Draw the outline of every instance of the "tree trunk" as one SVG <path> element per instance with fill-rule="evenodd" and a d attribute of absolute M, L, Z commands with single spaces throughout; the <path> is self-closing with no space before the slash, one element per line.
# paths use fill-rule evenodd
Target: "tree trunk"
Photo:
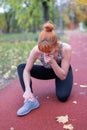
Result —
<path fill-rule="evenodd" d="M 33 25 L 33 33 L 36 33 L 36 23 L 34 18 Z"/>
<path fill-rule="evenodd" d="M 6 33 L 9 33 L 10 31 L 10 19 L 8 18 L 9 16 L 8 15 L 10 14 L 6 13 L 5 12 L 5 16 L 6 26 Z"/>
<path fill-rule="evenodd" d="M 44 23 L 48 21 L 49 19 L 49 9 L 48 2 L 47 1 L 43 1 L 42 3 L 43 11 L 43 19 Z"/>

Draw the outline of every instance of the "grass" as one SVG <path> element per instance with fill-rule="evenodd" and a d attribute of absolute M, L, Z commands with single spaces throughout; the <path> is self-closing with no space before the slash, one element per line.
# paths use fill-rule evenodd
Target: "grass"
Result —
<path fill-rule="evenodd" d="M 17 77 L 17 68 L 18 64 L 23 63 L 25 63 L 30 52 L 34 45 L 35 46 L 37 44 L 34 38 L 38 37 L 37 36 L 36 34 L 36 36 L 32 34 L 28 35 L 30 34 L 27 34 L 26 38 L 24 33 L 24 35 L 22 34 L 1 34 L 0 37 L 0 87 L 2 87 L 6 83 L 11 80 Z"/>
<path fill-rule="evenodd" d="M 39 32 L 35 33 L 28 33 L 24 32 L 26 33 L 16 33 L 4 34 L 0 34 L 0 43 L 7 42 L 5 43 L 9 42 L 13 43 L 14 42 L 27 41 L 37 41 L 38 36 Z"/>
<path fill-rule="evenodd" d="M 20 34 L 0 34 L 0 87 L 4 86 L 6 83 L 13 79 L 17 77 L 17 68 L 18 64 L 22 63 L 26 63 L 26 61 L 30 52 L 34 45 L 35 46 L 37 44 L 38 32 L 37 34 L 29 33 L 22 33 Z M 65 42 L 67 42 L 67 40 L 68 40 L 66 36 L 64 38 L 64 35 L 62 40 Z"/>

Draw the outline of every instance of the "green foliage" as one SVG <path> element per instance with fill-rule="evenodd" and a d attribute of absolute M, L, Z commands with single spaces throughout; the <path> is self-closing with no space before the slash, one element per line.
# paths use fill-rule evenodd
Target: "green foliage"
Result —
<path fill-rule="evenodd" d="M 43 13 L 42 2 L 44 2 L 44 0 L 43 1 L 41 0 L 36 1 L 38 0 L 28 0 L 30 1 L 26 0 L 20 0 L 22 1 L 18 0 L 15 0 L 15 2 L 11 0 L 4 0 L 2 1 L 6 4 L 3 5 L 10 5 L 11 9 L 12 7 L 15 12 L 15 16 L 18 26 L 20 29 L 26 31 L 24 30 L 29 31 L 34 31 L 40 28 L 41 26 L 42 23 L 43 25 Z M 46 0 L 47 4 L 48 2 L 49 7 L 52 8 L 54 3 L 52 2 L 54 1 Z M 53 20 L 53 16 L 54 16 L 52 12 L 52 9 L 50 9 L 49 13 L 50 15 L 50 19 Z M 53 4 L 50 4 L 51 3 Z"/>
<path fill-rule="evenodd" d="M 85 20 L 84 25 L 87 29 L 87 21 L 86 22 Z"/>
<path fill-rule="evenodd" d="M 5 20 L 3 14 L 0 14 L 0 30 L 4 31 L 6 27 Z"/>
<path fill-rule="evenodd" d="M 42 20 L 42 16 L 41 5 L 39 1 L 38 2 L 35 0 L 31 1 L 33 0 L 27 1 L 23 0 L 19 1 L 21 0 L 16 0 L 15 2 L 10 0 L 4 0 L 4 1 L 9 3 L 10 4 L 12 8 L 14 8 L 16 14 L 16 18 L 18 22 L 18 25 L 21 29 L 26 30 L 27 27 L 27 31 L 32 31 L 33 25 L 34 27 L 34 21 L 37 26 L 38 26 L 40 21 L 40 24 Z"/>
<path fill-rule="evenodd" d="M 0 34 L 0 44 L 5 43 L 5 42 L 7 43 L 11 42 L 10 43 L 18 42 L 17 43 L 19 42 L 28 41 L 37 41 L 39 33 L 39 32 L 35 33 L 16 33 L 4 34 Z"/>
<path fill-rule="evenodd" d="M 56 26 L 56 28 L 60 28 L 57 26 L 60 26 L 59 22 L 60 16 L 59 10 L 58 6 L 55 6 L 55 2 L 58 0 L 26 0 L 2 0 L 0 4 L 4 5 L 5 10 L 7 7 L 8 9 L 7 13 L 6 11 L 8 17 L 6 18 L 4 13 L 2 17 L 0 14 L 0 29 L 5 28 L 2 30 L 6 30 L 7 24 L 8 23 L 8 25 L 10 32 L 17 32 L 21 31 L 32 32 L 36 32 L 41 29 L 41 25 L 47 20 L 44 19 L 47 19 L 48 21 L 48 17 L 46 17 L 49 15 L 49 21 L 50 19 Z M 62 11 L 62 19 L 63 17 L 64 26 L 70 27 L 69 26 L 70 21 L 69 17 L 69 13 L 74 13 L 75 15 L 75 21 L 77 25 L 80 21 L 84 22 L 87 21 L 87 13 L 86 9 L 87 7 L 84 7 L 85 9 L 83 12 L 82 9 L 79 8 L 84 6 L 81 5 L 80 7 L 76 0 L 73 1 L 73 2 L 69 0 L 66 5 L 63 6 Z M 48 6 L 49 13 L 47 10 L 48 13 L 45 13 L 44 9 L 46 10 L 46 8 L 45 8 L 43 9 L 42 3 L 45 2 L 46 2 L 46 6 Z M 45 15 L 43 14 L 48 14 L 47 16 Z M 8 21 L 7 23 L 6 20 Z M 8 7 L 9 5 L 9 9 Z M 85 13 L 85 17 L 84 15 Z"/>
<path fill-rule="evenodd" d="M 4 83 L 8 82 L 8 81 L 13 79 L 17 77 L 17 68 L 18 64 L 22 63 L 26 63 L 26 61 L 31 50 L 37 43 L 38 42 L 32 41 L 28 40 L 32 37 L 31 36 L 33 37 L 33 35 L 29 36 L 28 34 L 25 38 L 24 40 L 23 38 L 21 42 L 21 38 L 23 37 L 23 34 L 18 34 L 14 35 L 16 34 L 11 35 L 3 34 L 5 35 L 0 35 L 0 86 L 3 86 Z M 11 42 L 11 41 L 13 37 L 13 42 Z M 3 38 L 3 43 L 1 42 L 2 40 Z"/>

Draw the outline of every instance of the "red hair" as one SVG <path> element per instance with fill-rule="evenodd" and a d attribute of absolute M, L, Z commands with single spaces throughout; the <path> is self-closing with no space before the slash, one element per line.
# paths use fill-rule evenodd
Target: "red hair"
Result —
<path fill-rule="evenodd" d="M 39 36 L 38 42 L 38 46 L 39 50 L 43 52 L 48 53 L 53 49 L 51 48 L 58 48 L 59 47 L 57 34 L 55 33 L 54 29 L 54 25 L 51 23 L 48 22 L 44 24 L 43 29 Z"/>

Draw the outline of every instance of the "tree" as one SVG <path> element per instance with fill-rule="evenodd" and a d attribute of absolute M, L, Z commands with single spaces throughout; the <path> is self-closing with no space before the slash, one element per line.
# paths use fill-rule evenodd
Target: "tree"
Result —
<path fill-rule="evenodd" d="M 48 5 L 49 0 L 44 0 L 42 1 L 43 13 L 43 17 L 44 23 L 48 21 L 49 19 L 49 3 Z"/>
<path fill-rule="evenodd" d="M 6 23 L 5 25 L 5 19 L 3 13 L 1 13 L 0 16 L 0 32 L 4 32 L 6 29 L 6 25 L 5 27 Z"/>
<path fill-rule="evenodd" d="M 4 16 L 6 24 L 6 33 L 8 33 L 12 30 L 15 30 L 11 28 L 15 28 L 16 22 L 15 17 L 15 13 L 13 9 L 9 9 L 9 11 L 8 12 L 4 12 Z"/>
<path fill-rule="evenodd" d="M 12 30 L 14 30 L 15 27 L 16 29 L 16 24 L 17 22 L 15 18 L 15 10 L 6 2 L 2 2 L 2 4 L 1 4 L 3 8 L 4 12 L 3 14 L 2 12 L 2 14 L 4 18 L 4 20 L 3 20 L 5 24 L 5 29 L 6 27 L 5 32 L 8 33 Z"/>
<path fill-rule="evenodd" d="M 11 0 L 3 0 L 4 3 L 8 3 L 10 6 L 10 7 L 14 9 L 15 11 L 16 16 L 15 16 L 19 27 L 24 30 L 26 30 L 27 27 L 27 31 L 31 31 L 36 32 L 37 28 L 40 28 L 41 24 L 42 24 L 50 19 L 50 11 L 49 7 L 50 8 L 54 5 L 50 4 L 50 3 L 54 3 L 56 1 L 54 0 L 37 0 L 39 1 L 35 0 L 15 0 L 15 2 Z M 52 17 L 52 16 L 51 14 L 51 19 Z M 51 6 L 49 5 L 53 5 Z M 51 12 L 52 13 L 52 9 Z"/>

